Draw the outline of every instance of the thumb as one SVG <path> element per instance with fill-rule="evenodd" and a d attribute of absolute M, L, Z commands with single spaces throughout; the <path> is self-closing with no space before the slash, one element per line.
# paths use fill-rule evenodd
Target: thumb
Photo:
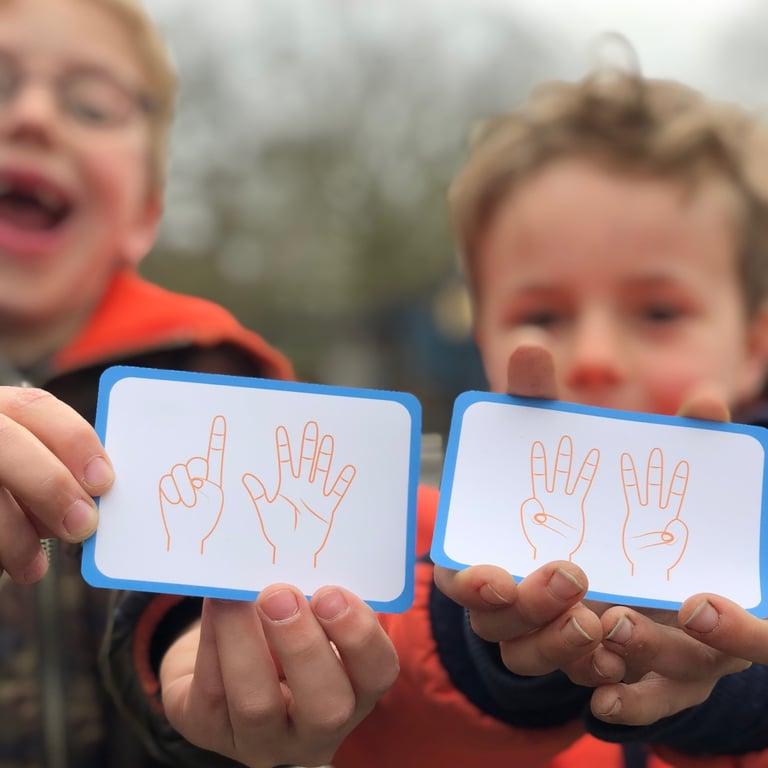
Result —
<path fill-rule="evenodd" d="M 260 479 L 251 473 L 247 473 L 242 476 L 242 481 L 254 505 L 258 507 L 258 502 L 263 499 L 268 501 L 266 490 L 264 485 Z"/>

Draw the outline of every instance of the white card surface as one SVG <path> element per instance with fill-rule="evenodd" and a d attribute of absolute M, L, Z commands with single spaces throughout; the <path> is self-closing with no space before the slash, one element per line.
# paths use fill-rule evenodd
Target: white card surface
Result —
<path fill-rule="evenodd" d="M 438 520 L 432 551 L 434 561 L 453 568 L 485 563 L 499 565 L 520 578 L 553 559 L 572 560 L 585 570 L 590 582 L 589 598 L 616 603 L 674 609 L 695 592 L 709 591 L 725 595 L 759 616 L 768 614 L 765 565 L 766 533 L 762 521 L 766 484 L 765 450 L 767 429 L 735 424 L 719 424 L 482 393 L 465 393 L 456 401 L 443 476 Z"/>
<path fill-rule="evenodd" d="M 258 592 L 274 582 L 292 583 L 308 595 L 327 583 L 346 587 L 379 611 L 404 611 L 412 603 L 420 426 L 420 407 L 416 399 L 406 394 L 117 366 L 106 371 L 101 379 L 96 427 L 116 470 L 115 486 L 99 500 L 100 519 L 97 531 L 85 544 L 82 575 L 94 586 L 237 599 L 254 599 Z"/>

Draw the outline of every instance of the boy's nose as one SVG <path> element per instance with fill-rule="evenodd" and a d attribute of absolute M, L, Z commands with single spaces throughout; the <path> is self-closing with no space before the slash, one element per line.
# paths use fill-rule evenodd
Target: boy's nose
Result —
<path fill-rule="evenodd" d="M 621 341 L 620 334 L 609 316 L 603 313 L 596 313 L 583 319 L 577 325 L 574 337 L 572 341 L 568 364 L 565 372 L 566 386 L 570 389 L 583 392 L 603 391 L 620 385 L 626 378 L 624 358 L 626 351 Z"/>
<path fill-rule="evenodd" d="M 57 112 L 58 108 L 53 92 L 42 84 L 28 83 L 9 103 L 0 105 L 0 124 L 6 137 L 18 142 L 46 145 L 50 143 L 58 118 Z"/>

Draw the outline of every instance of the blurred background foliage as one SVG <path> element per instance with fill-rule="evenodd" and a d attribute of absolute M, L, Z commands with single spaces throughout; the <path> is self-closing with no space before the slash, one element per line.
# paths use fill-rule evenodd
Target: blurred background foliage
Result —
<path fill-rule="evenodd" d="M 569 4 L 533 3 L 468 0 L 414 0 L 408 3 L 379 0 L 145 0 L 169 41 L 180 71 L 182 88 L 174 137 L 165 222 L 156 252 L 143 268 L 148 277 L 174 289 L 215 299 L 293 358 L 301 379 L 335 384 L 408 390 L 423 400 L 425 431 L 446 431 L 453 399 L 462 390 L 484 386 L 480 362 L 472 345 L 468 303 L 461 286 L 445 205 L 446 188 L 464 155 L 468 130 L 479 119 L 517 105 L 540 79 L 580 76 L 589 65 L 590 42 L 602 29 L 617 28 L 650 42 L 638 51 L 645 72 L 658 59 L 659 73 L 746 99 L 766 77 L 765 31 L 768 27 L 768 4 L 733 3 L 725 25 L 709 2 L 693 8 L 674 1 L 609 4 L 596 0 L 577 0 Z M 679 71 L 652 23 L 656 9 L 658 29 L 679 40 Z M 684 21 L 699 13 L 699 28 L 674 23 L 676 4 Z M 710 69 L 690 53 L 704 44 Z M 626 30 L 613 7 L 624 6 Z"/>

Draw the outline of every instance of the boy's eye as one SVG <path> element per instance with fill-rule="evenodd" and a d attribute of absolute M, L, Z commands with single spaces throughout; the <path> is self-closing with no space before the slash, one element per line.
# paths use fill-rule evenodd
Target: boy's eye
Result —
<path fill-rule="evenodd" d="M 651 304 L 643 308 L 640 313 L 643 319 L 655 324 L 662 324 L 672 322 L 678 319 L 682 316 L 683 312 L 681 308 L 672 304 L 657 303 L 659 304 Z"/>
<path fill-rule="evenodd" d="M 518 318 L 517 323 L 521 325 L 535 326 L 542 328 L 550 328 L 559 323 L 562 319 L 562 314 L 556 310 L 546 309 L 541 309 L 527 312 Z"/>

